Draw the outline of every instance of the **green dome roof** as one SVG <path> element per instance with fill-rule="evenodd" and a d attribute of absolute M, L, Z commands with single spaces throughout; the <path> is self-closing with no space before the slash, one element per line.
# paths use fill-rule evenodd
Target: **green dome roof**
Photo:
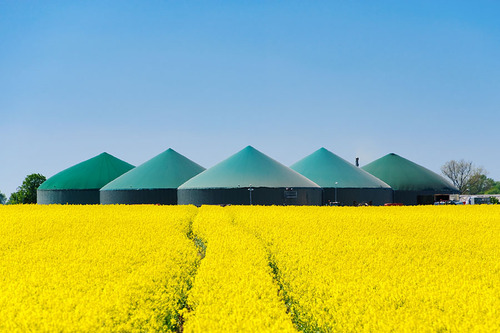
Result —
<path fill-rule="evenodd" d="M 391 153 L 362 167 L 366 171 L 390 185 L 394 190 L 413 191 L 429 191 L 460 192 L 457 188 L 439 175 L 419 165 L 393 153 Z"/>
<path fill-rule="evenodd" d="M 99 189 L 103 186 L 119 176 L 135 167 L 107 153 L 103 153 L 90 159 L 75 165 L 56 174 L 48 179 L 40 185 L 39 190 L 60 190 L 95 189 Z"/>
<path fill-rule="evenodd" d="M 324 148 L 321 148 L 289 167 L 303 175 L 317 184 L 324 188 L 390 188 L 390 186 L 374 176 L 350 163 Z"/>
<path fill-rule="evenodd" d="M 177 189 L 180 185 L 206 169 L 190 160 L 172 149 L 168 149 L 162 153 L 115 179 L 101 189 L 101 191 L 110 190 L 143 189 Z"/>
<path fill-rule="evenodd" d="M 319 186 L 310 180 L 250 146 L 248 146 L 239 152 L 209 169 L 192 178 L 178 188 L 181 189 L 231 188 L 246 187 L 266 187 L 270 188 L 283 187 L 295 187 L 318 188 Z"/>

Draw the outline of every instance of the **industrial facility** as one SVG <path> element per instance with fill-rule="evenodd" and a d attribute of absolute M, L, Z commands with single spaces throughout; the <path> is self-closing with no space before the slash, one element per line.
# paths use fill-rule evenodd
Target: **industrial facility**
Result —
<path fill-rule="evenodd" d="M 165 151 L 117 178 L 106 185 L 100 191 L 100 200 L 101 204 L 152 204 L 173 205 L 177 204 L 177 188 L 188 180 L 206 169 L 187 158 L 171 149 Z"/>
<path fill-rule="evenodd" d="M 398 204 L 411 205 L 423 205 L 450 200 L 450 195 L 459 195 L 459 190 L 441 176 L 419 165 L 393 153 L 387 155 L 360 168 L 356 159 L 356 166 L 324 148 L 321 148 L 288 167 L 255 149 L 249 146 L 210 168 L 206 169 L 170 148 L 136 167 L 107 153 L 103 153 L 60 172 L 46 180 L 37 190 L 37 204 L 150 204 L 173 205 L 177 204 L 210 205 L 337 205 L 348 206 Z"/>
<path fill-rule="evenodd" d="M 134 166 L 111 155 L 105 152 L 101 154 L 73 166 L 60 172 L 46 180 L 37 190 L 37 204 L 100 204 L 99 190 L 106 184 L 130 170 L 134 168 Z"/>
<path fill-rule="evenodd" d="M 317 184 L 252 147 L 248 146 L 242 150 L 216 165 L 195 176 L 179 187 L 178 192 L 178 204 L 191 204 L 199 206 L 204 204 L 229 205 L 322 205 L 322 189 Z"/>
<path fill-rule="evenodd" d="M 296 171 L 322 187 L 323 191 L 322 205 L 351 205 L 355 206 L 364 204 L 371 205 L 382 205 L 393 202 L 393 191 L 390 186 L 374 176 L 345 160 L 324 148 L 318 150 L 290 166 L 290 168 Z"/>
<path fill-rule="evenodd" d="M 444 200 L 449 200 L 451 194 L 459 194 L 459 190 L 445 179 L 439 175 L 429 170 L 394 153 L 390 153 L 362 167 L 363 169 L 391 186 L 394 191 L 394 203 L 401 203 L 405 205 L 423 205 L 432 204 L 437 201 Z"/>

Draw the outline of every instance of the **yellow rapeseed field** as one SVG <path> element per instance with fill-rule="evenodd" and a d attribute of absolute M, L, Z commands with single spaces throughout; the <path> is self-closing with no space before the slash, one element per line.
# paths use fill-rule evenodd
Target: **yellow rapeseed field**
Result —
<path fill-rule="evenodd" d="M 294 331 L 291 318 L 286 312 L 286 307 L 278 295 L 278 286 L 273 280 L 271 268 L 268 263 L 268 256 L 262 243 L 251 234 L 234 225 L 230 216 L 226 213 L 226 209 L 219 207 L 202 207 L 194 222 L 193 231 L 206 247 L 206 255 L 202 262 L 196 277 L 194 285 L 189 294 L 188 303 L 193 311 L 187 316 L 186 331 L 191 332 L 204 332 L 209 331 L 230 332 Z"/>
<path fill-rule="evenodd" d="M 268 207 L 118 206 L 0 206 L 0 331 L 59 331 L 76 332 L 103 331 L 269 332 L 278 331 L 333 332 L 388 331 L 407 332 L 495 332 L 500 330 L 500 206 L 334 207 Z"/>
<path fill-rule="evenodd" d="M 197 209 L 193 207 L 119 206 L 0 206 L 0 331 L 10 332 L 43 331 L 47 332 L 142 331 L 162 331 L 178 328 L 178 313 L 184 306 L 187 291 L 199 260 L 196 249 L 186 235 L 190 222 Z"/>
<path fill-rule="evenodd" d="M 464 332 L 473 331 L 500 332 L 500 206 L 421 206 L 417 207 L 372 207 L 354 208 L 320 207 L 316 208 L 298 207 L 254 208 L 230 207 L 236 224 L 259 238 L 269 251 L 272 265 L 285 295 L 285 300 L 294 316 L 294 321 L 300 329 L 307 331 L 327 331 L 345 332 L 374 331 L 441 332 L 445 331 Z"/>

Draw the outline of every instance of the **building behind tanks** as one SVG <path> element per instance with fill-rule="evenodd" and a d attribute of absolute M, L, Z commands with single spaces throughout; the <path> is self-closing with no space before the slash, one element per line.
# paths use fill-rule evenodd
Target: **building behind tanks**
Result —
<path fill-rule="evenodd" d="M 178 192 L 178 204 L 193 204 L 198 206 L 206 204 L 213 205 L 302 205 L 321 205 L 322 199 L 322 191 L 320 187 L 310 180 L 250 146 L 247 147 L 216 165 L 195 176 L 179 187 Z"/>
<path fill-rule="evenodd" d="M 122 175 L 104 186 L 100 191 L 101 204 L 154 204 L 173 205 L 177 204 L 177 188 L 191 178 L 206 169 L 187 158 L 172 149 L 169 149 Z"/>
<path fill-rule="evenodd" d="M 362 204 L 375 205 L 382 205 L 393 202 L 393 191 L 390 186 L 374 176 L 350 163 L 324 148 L 321 148 L 289 167 L 296 171 L 322 187 L 323 191 L 323 196 L 322 203 L 326 205 L 334 203 L 340 205 L 358 205 Z"/>
<path fill-rule="evenodd" d="M 363 169 L 386 183 L 392 187 L 394 191 L 394 202 L 409 205 L 419 205 L 432 204 L 437 201 L 450 199 L 450 195 L 459 193 L 458 189 L 439 175 L 419 165 L 393 153 L 391 153 L 364 166 Z"/>
<path fill-rule="evenodd" d="M 134 168 L 134 166 L 115 157 L 107 153 L 103 153 L 88 160 L 82 162 L 62 171 L 51 177 L 41 184 L 37 191 L 37 204 L 100 204 L 99 190 L 106 184 L 128 171 Z"/>

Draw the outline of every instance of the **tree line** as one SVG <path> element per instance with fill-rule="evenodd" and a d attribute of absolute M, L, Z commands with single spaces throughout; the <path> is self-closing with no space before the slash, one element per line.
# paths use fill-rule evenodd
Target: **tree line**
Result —
<path fill-rule="evenodd" d="M 466 161 L 462 159 L 458 161 L 452 160 L 445 163 L 441 168 L 441 172 L 445 176 L 459 189 L 461 194 L 468 194 L 472 195 L 479 194 L 500 194 L 500 181 L 496 181 L 491 178 L 487 177 L 488 172 L 483 167 L 477 167 L 470 161 Z M 37 173 L 26 176 L 21 186 L 19 186 L 15 192 L 11 194 L 7 201 L 6 195 L 0 191 L 0 204 L 31 204 L 37 202 L 37 188 L 47 179 L 43 175 Z"/>
<path fill-rule="evenodd" d="M 500 194 L 500 181 L 496 181 L 491 178 L 487 177 L 488 172 L 483 167 L 477 167 L 470 161 L 466 161 L 462 159 L 458 161 L 452 160 L 445 163 L 441 168 L 442 173 L 459 189 L 461 194 L 468 194 L 472 195 L 479 194 Z"/>

